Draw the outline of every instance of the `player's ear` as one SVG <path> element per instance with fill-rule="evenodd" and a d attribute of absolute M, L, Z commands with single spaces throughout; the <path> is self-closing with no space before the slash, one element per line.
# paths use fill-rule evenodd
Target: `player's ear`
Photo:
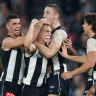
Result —
<path fill-rule="evenodd" d="M 6 23 L 6 28 L 9 29 L 9 25 L 7 24 Z"/>
<path fill-rule="evenodd" d="M 58 19 L 59 18 L 59 14 L 55 14 L 55 18 Z"/>
<path fill-rule="evenodd" d="M 91 31 L 92 29 L 92 25 L 89 25 L 90 29 Z"/>

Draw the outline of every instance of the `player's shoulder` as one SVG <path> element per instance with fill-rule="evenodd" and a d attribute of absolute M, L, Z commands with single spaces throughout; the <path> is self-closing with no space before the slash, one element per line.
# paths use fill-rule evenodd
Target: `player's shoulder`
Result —
<path fill-rule="evenodd" d="M 87 40 L 87 44 L 96 44 L 96 39 L 94 38 L 90 38 Z"/>
<path fill-rule="evenodd" d="M 63 34 L 67 34 L 65 30 L 59 29 L 54 32 L 56 33 Z"/>

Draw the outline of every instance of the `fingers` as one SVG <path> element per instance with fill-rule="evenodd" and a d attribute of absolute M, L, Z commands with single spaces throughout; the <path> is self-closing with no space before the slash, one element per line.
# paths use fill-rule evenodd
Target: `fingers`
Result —
<path fill-rule="evenodd" d="M 73 77 L 70 71 L 66 71 L 68 72 L 63 72 L 61 75 L 61 76 L 64 80 L 69 79 Z"/>
<path fill-rule="evenodd" d="M 62 54 L 62 52 L 60 51 L 58 51 L 61 56 Z"/>
<path fill-rule="evenodd" d="M 32 19 L 32 23 L 36 24 L 38 21 L 37 19 Z"/>
<path fill-rule="evenodd" d="M 66 39 L 64 42 L 66 47 L 68 48 L 72 48 L 72 43 L 71 39 Z"/>
<path fill-rule="evenodd" d="M 38 23 L 45 24 L 49 24 L 50 25 L 49 21 L 45 18 L 43 18 L 39 20 Z"/>
<path fill-rule="evenodd" d="M 65 42 L 65 44 L 71 44 L 73 42 L 69 39 L 66 39 Z"/>
<path fill-rule="evenodd" d="M 65 44 L 65 42 L 63 42 L 62 50 L 63 48 L 67 48 Z"/>
<path fill-rule="evenodd" d="M 61 75 L 61 76 L 64 80 L 68 79 L 66 75 L 66 72 L 63 72 Z"/>

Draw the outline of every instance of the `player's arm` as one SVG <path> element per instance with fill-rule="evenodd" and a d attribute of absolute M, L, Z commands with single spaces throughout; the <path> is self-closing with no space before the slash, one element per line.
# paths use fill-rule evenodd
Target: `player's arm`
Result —
<path fill-rule="evenodd" d="M 81 74 L 85 72 L 94 67 L 96 62 L 96 58 L 93 57 L 96 57 L 96 51 L 91 51 L 93 52 L 89 52 L 87 57 L 87 61 L 80 67 L 73 71 L 72 72 L 73 76 Z"/>
<path fill-rule="evenodd" d="M 73 77 L 73 76 L 81 74 L 87 71 L 95 66 L 96 62 L 96 58 L 93 57 L 96 57 L 96 40 L 92 38 L 88 40 L 87 43 L 87 49 L 88 51 L 87 60 L 83 65 L 76 69 L 70 72 L 71 71 L 62 73 L 62 77 L 65 79 L 68 79 Z"/>
<path fill-rule="evenodd" d="M 88 91 L 86 96 L 94 96 L 94 95 L 96 88 L 96 81 L 95 84 L 88 90 L 90 91 Z"/>
<path fill-rule="evenodd" d="M 25 39 L 24 44 L 25 48 L 29 48 L 31 44 L 34 39 L 32 38 L 34 37 L 33 34 L 34 27 L 38 21 L 37 19 L 33 19 L 31 23 L 28 31 Z M 36 35 L 39 33 L 37 32 L 34 34 L 36 38 Z M 37 27 L 37 26 L 36 25 L 36 27 Z"/>
<path fill-rule="evenodd" d="M 73 76 L 81 74 L 88 71 L 89 69 L 93 68 L 96 62 L 96 58 L 93 57 L 96 57 L 96 51 L 91 51 L 93 52 L 89 52 L 87 57 L 87 61 L 83 64 L 81 64 L 83 65 L 78 68 L 72 71 L 64 72 L 62 73 L 61 77 L 65 79 L 65 80 L 73 77 Z"/>
<path fill-rule="evenodd" d="M 76 56 L 68 55 L 67 49 L 67 45 L 66 47 L 65 42 L 63 42 L 62 51 L 63 52 L 59 51 L 59 52 L 62 56 L 69 60 L 80 63 L 82 63 L 86 62 L 87 58 L 87 56 Z"/>
<path fill-rule="evenodd" d="M 51 58 L 53 56 L 58 52 L 63 41 L 63 40 L 67 38 L 67 36 L 66 32 L 58 30 L 53 34 L 52 41 L 49 47 L 47 47 L 43 45 L 38 42 L 35 42 L 35 44 L 36 46 L 43 55 L 44 56 L 47 58 Z"/>
<path fill-rule="evenodd" d="M 37 37 L 39 33 L 41 28 L 43 25 L 44 24 L 48 24 L 49 22 L 45 19 L 41 19 L 38 21 L 37 19 L 33 19 L 31 23 L 30 27 L 26 36 L 24 43 L 25 48 L 30 48 L 31 44 L 34 40 L 36 40 Z"/>
<path fill-rule="evenodd" d="M 9 50 L 11 49 L 9 48 L 14 48 L 23 46 L 24 44 L 25 36 L 20 36 L 15 39 L 10 37 L 4 39 L 2 43 L 2 49 L 6 51 Z"/>
<path fill-rule="evenodd" d="M 90 38 L 89 40 L 88 38 L 87 45 L 88 54 L 87 57 L 87 61 L 79 68 L 78 68 L 72 72 L 73 76 L 76 75 L 83 73 L 94 67 L 96 62 L 96 58 L 93 57 L 96 57 L 96 40 L 92 38 Z"/>

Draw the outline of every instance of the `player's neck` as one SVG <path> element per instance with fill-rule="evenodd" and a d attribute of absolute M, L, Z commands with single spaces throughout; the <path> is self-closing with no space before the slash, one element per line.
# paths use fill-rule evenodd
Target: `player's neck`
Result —
<path fill-rule="evenodd" d="M 96 32 L 95 34 L 92 30 L 88 35 L 89 38 L 94 37 L 92 36 L 96 35 Z"/>
<path fill-rule="evenodd" d="M 15 38 L 17 37 L 13 35 L 15 34 L 8 33 L 8 35 L 14 38 Z"/>
<path fill-rule="evenodd" d="M 52 30 L 56 29 L 59 25 L 60 27 L 60 24 L 59 19 L 58 21 L 54 21 L 54 23 L 52 25 Z"/>

